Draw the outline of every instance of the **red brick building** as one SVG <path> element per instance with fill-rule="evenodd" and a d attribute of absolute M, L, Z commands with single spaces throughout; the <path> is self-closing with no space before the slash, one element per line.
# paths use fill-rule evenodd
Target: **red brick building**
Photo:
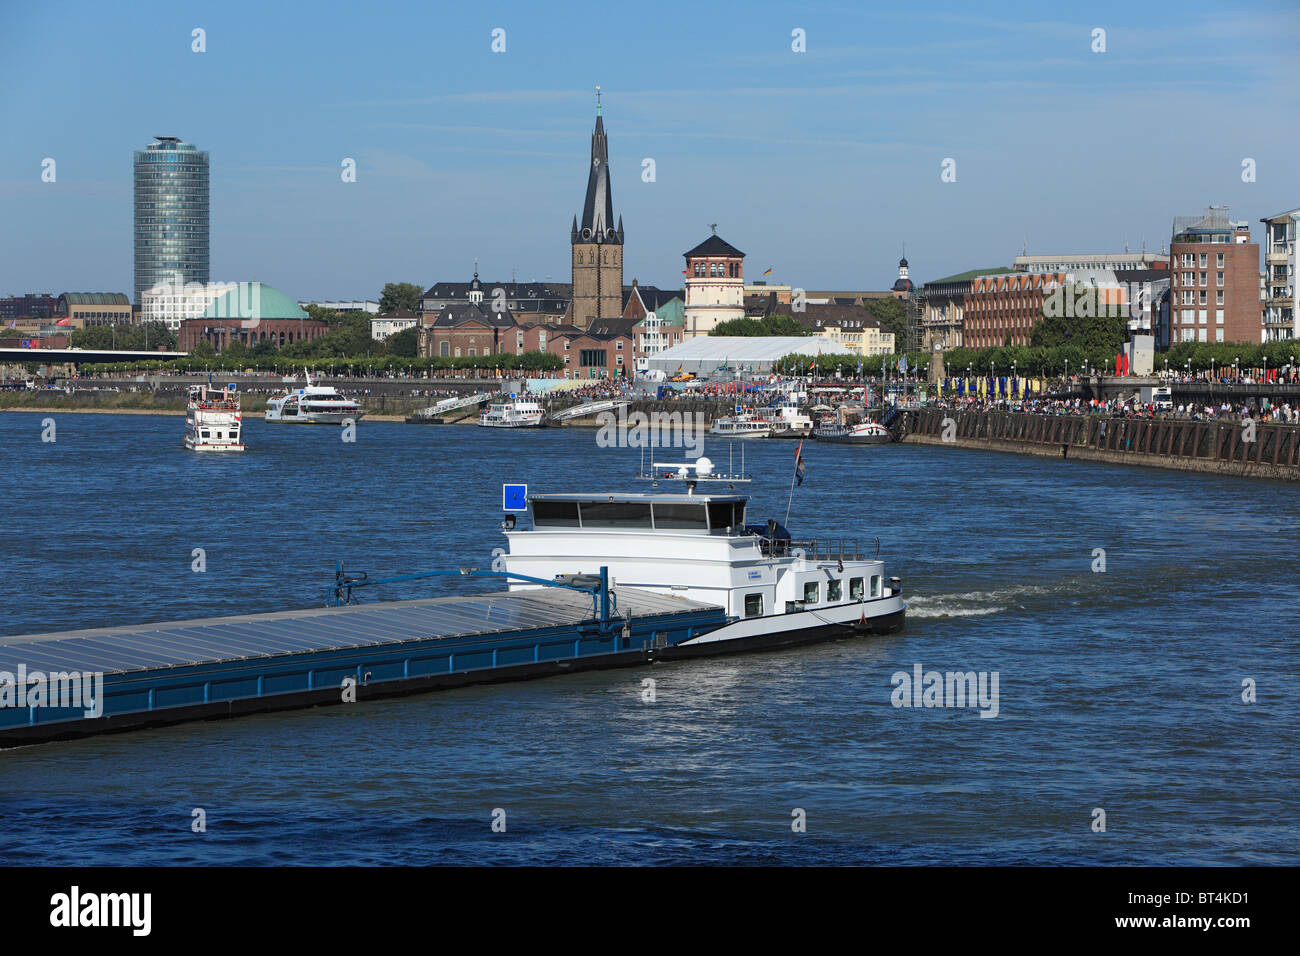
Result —
<path fill-rule="evenodd" d="M 256 281 L 249 283 L 240 283 L 211 302 L 203 317 L 180 321 L 177 350 L 189 351 L 204 340 L 220 352 L 237 340 L 250 349 L 268 341 L 278 348 L 299 341 L 311 341 L 328 333 L 327 322 L 313 319 L 294 302 L 270 286 Z"/>
<path fill-rule="evenodd" d="M 227 319 L 200 318 L 180 321 L 177 350 L 189 352 L 201 341 L 207 341 L 218 353 L 237 341 L 251 349 L 269 340 L 276 348 L 302 340 L 311 341 L 328 333 L 327 322 L 310 319 Z"/>
<path fill-rule="evenodd" d="M 1045 295 L 1066 279 L 1064 273 L 1003 273 L 976 277 L 970 280 L 970 290 L 966 294 L 963 312 L 962 345 L 973 350 L 1008 345 L 1028 345 L 1033 328 L 1043 317 Z"/>
<path fill-rule="evenodd" d="M 1228 220 L 1227 207 L 1207 207 L 1204 215 L 1175 218 L 1170 248 L 1170 294 L 1169 317 L 1171 346 L 1186 341 L 1258 344 L 1263 340 L 1263 309 L 1260 297 L 1260 257 L 1258 244 L 1251 242 L 1249 222 Z"/>
<path fill-rule="evenodd" d="M 516 352 L 512 332 L 519 327 L 509 311 L 498 312 L 483 308 L 480 300 L 446 306 L 434 317 L 426 314 L 417 334 L 419 357 L 469 357 Z"/>
<path fill-rule="evenodd" d="M 568 378 L 612 378 L 635 374 L 634 333 L 635 319 L 594 319 L 592 329 L 583 330 L 571 325 L 546 322 L 517 322 L 509 312 L 487 312 L 475 303 L 446 306 L 432 321 L 419 327 L 419 354 L 424 357 L 468 357 L 498 354 L 518 355 L 536 351 L 549 352 L 564 362 L 562 376 Z"/>

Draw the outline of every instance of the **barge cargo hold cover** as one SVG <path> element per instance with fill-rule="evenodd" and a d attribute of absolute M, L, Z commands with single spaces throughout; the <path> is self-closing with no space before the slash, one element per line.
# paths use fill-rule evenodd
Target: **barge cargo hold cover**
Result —
<path fill-rule="evenodd" d="M 341 703 L 350 684 L 354 699 L 370 699 L 463 685 L 650 662 L 660 650 L 727 624 L 726 611 L 714 605 L 630 588 L 617 589 L 617 618 L 603 623 L 593 616 L 592 595 L 555 588 L 299 610 L 0 638 L 0 679 L 14 685 L 19 675 L 47 674 L 52 685 L 70 673 L 102 675 L 102 715 L 87 716 L 84 707 L 16 706 L 15 686 L 0 688 L 0 747 L 264 711 Z"/>

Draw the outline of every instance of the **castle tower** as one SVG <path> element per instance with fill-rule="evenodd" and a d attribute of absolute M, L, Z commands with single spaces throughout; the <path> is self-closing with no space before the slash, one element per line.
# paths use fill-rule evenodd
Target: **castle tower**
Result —
<path fill-rule="evenodd" d="M 597 112 L 591 147 L 591 163 L 585 201 L 581 221 L 575 216 L 571 231 L 572 259 L 572 323 L 581 328 L 588 328 L 595 319 L 619 318 L 622 314 L 623 260 L 624 233 L 621 216 L 615 228 L 608 160 L 607 140 L 597 88 Z"/>
<path fill-rule="evenodd" d="M 720 323 L 745 318 L 744 301 L 743 253 L 716 234 L 716 224 L 712 224 L 713 235 L 683 255 L 686 261 L 685 278 L 685 317 L 684 340 L 707 334 Z"/>

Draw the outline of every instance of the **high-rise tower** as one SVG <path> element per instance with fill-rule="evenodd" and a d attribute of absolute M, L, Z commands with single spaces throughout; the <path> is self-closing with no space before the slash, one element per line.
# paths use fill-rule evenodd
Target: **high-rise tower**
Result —
<path fill-rule="evenodd" d="M 135 302 L 140 305 L 141 293 L 163 282 L 181 285 L 194 282 L 209 282 L 209 154 L 175 137 L 159 136 L 153 144 L 134 153 L 134 282 Z"/>
<path fill-rule="evenodd" d="M 585 201 L 581 221 L 574 217 L 571 233 L 572 257 L 572 324 L 587 329 L 595 319 L 619 318 L 622 313 L 623 253 L 624 234 L 621 216 L 615 228 L 608 160 L 607 138 L 604 128 L 598 87 L 596 120 L 591 146 L 591 163 Z"/>

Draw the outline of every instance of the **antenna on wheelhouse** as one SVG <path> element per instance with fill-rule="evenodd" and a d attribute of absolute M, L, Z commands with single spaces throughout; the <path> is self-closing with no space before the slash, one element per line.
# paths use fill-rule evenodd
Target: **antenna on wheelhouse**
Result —
<path fill-rule="evenodd" d="M 698 483 L 721 482 L 732 484 L 752 481 L 752 477 L 743 473 L 743 463 L 741 473 L 728 472 L 724 473 L 717 472 L 711 459 L 702 456 L 693 462 L 652 462 L 650 472 L 643 470 L 635 477 L 639 480 L 650 480 L 656 488 L 660 480 L 675 480 L 684 482 L 687 487 L 687 494 L 692 496 Z"/>

